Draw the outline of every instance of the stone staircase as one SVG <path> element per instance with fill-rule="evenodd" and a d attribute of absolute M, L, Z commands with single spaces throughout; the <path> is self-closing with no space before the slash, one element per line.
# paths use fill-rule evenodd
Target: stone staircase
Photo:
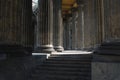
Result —
<path fill-rule="evenodd" d="M 51 56 L 47 59 L 46 60 L 42 65 L 37 65 L 35 69 L 34 68 L 29 79 L 30 80 L 91 80 L 91 58 L 92 58 L 91 54 L 68 54 L 70 55 L 64 54 L 51 54 Z"/>

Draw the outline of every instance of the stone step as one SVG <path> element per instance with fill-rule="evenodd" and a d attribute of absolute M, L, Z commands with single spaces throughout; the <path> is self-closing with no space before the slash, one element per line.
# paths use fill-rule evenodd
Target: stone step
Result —
<path fill-rule="evenodd" d="M 43 64 L 45 65 L 40 65 L 35 68 L 38 70 L 42 68 L 49 69 L 67 69 L 65 68 L 70 69 L 81 69 L 79 70 L 84 69 L 82 70 L 86 69 L 90 69 L 91 67 L 91 65 L 76 65 L 78 66 L 74 65 L 66 65 L 62 64 L 61 66 L 61 64 L 59 65 L 53 64 L 55 65 L 49 64 L 51 65 L 47 65 Z"/>
<path fill-rule="evenodd" d="M 91 77 L 80 77 L 82 76 L 76 77 L 65 77 L 53 76 L 48 76 L 46 77 L 50 80 L 90 80 Z"/>
<path fill-rule="evenodd" d="M 92 66 L 88 64 L 81 65 L 81 64 L 70 65 L 72 64 L 42 64 L 44 65 L 40 65 L 38 66 L 44 67 L 57 67 L 58 68 L 65 67 L 68 68 L 66 67 L 75 68 L 88 68 Z M 38 67 L 38 68 L 39 68 L 40 67 Z"/>
<path fill-rule="evenodd" d="M 53 54 L 41 65 L 37 65 L 33 72 L 32 72 L 31 76 L 32 80 L 91 80 L 91 59 L 92 59 L 91 55 L 81 55 L 81 57 L 79 53 L 79 55 L 59 55 Z"/>
<path fill-rule="evenodd" d="M 91 76 L 91 72 L 63 72 L 59 71 L 61 72 L 57 71 L 39 71 L 41 72 L 32 74 L 33 77 L 40 76 L 45 76 L 46 75 L 51 76 L 51 75 L 64 77 L 65 76 L 69 76 L 67 77 L 72 76 Z"/>
<path fill-rule="evenodd" d="M 51 57 L 53 58 L 49 58 L 49 60 L 60 61 L 71 61 L 69 60 L 77 61 L 81 61 L 90 62 L 92 60 L 90 59 L 83 59 L 85 58 L 81 59 L 69 58 L 70 59 L 66 58 L 61 58 Z"/>
<path fill-rule="evenodd" d="M 39 69 L 34 70 L 34 73 L 39 73 L 41 71 L 53 71 L 66 72 L 90 72 L 91 71 L 91 67 L 89 68 L 67 68 L 61 67 L 61 68 L 49 67 L 51 68 L 47 67 L 39 67 Z"/>
<path fill-rule="evenodd" d="M 51 56 L 59 56 L 57 57 L 64 56 L 70 56 L 83 57 L 88 57 L 92 55 L 90 54 L 76 54 L 72 53 L 74 54 L 51 54 Z"/>
<path fill-rule="evenodd" d="M 73 63 L 75 64 L 71 64 L 63 63 L 65 64 L 61 63 L 57 63 L 49 64 L 51 63 L 46 63 L 40 66 L 43 67 L 47 66 L 51 67 L 49 66 L 54 67 L 54 66 L 57 67 L 73 67 L 73 69 L 76 65 L 76 69 L 78 67 L 83 68 L 81 67 L 85 68 L 88 67 L 86 68 L 91 67 L 91 66 L 90 62 L 89 64 L 77 64 Z M 39 65 L 38 64 L 38 66 L 39 66 Z"/>
<path fill-rule="evenodd" d="M 60 60 L 62 61 L 50 60 L 46 60 L 46 62 L 44 63 L 49 64 L 72 64 L 70 65 L 79 64 L 83 65 L 86 64 L 91 64 L 90 60 L 89 62 L 87 61 L 88 62 L 83 61 L 85 62 L 77 60 L 72 61 L 74 60 L 68 60 L 64 61 Z"/>
<path fill-rule="evenodd" d="M 85 61 L 76 60 L 78 59 L 74 60 L 66 60 L 56 59 L 58 60 L 52 59 L 48 59 L 44 62 L 47 63 L 55 64 L 53 63 L 57 64 L 55 63 L 66 64 L 91 64 L 91 60 L 87 61 L 83 60 Z"/>
<path fill-rule="evenodd" d="M 75 75 L 71 76 L 67 76 L 55 75 L 45 75 L 43 76 L 36 76 L 29 79 L 34 80 L 91 80 L 91 76 L 73 76 Z"/>
<path fill-rule="evenodd" d="M 54 57 L 61 58 L 73 58 L 78 59 L 87 58 L 91 58 L 93 56 L 90 54 L 75 54 L 77 55 L 73 54 L 75 55 L 69 54 L 71 55 L 64 54 L 60 55 L 56 54 L 50 54 L 52 55 L 48 58 Z"/>

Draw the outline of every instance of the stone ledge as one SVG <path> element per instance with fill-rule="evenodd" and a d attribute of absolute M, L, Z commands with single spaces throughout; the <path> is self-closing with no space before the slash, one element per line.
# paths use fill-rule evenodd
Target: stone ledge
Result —
<path fill-rule="evenodd" d="M 120 60 L 120 56 L 116 55 L 105 55 L 93 54 L 92 58 L 93 56 L 92 62 L 112 62 L 117 63 L 118 62 L 119 64 Z"/>

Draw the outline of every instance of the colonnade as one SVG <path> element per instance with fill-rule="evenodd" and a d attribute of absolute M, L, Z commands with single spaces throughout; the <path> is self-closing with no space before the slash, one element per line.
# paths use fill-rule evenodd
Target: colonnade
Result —
<path fill-rule="evenodd" d="M 62 16 L 62 1 L 60 0 L 39 0 L 38 15 L 38 19 L 37 34 L 36 33 L 37 37 L 38 40 L 36 40 L 37 42 L 35 52 L 43 52 L 50 53 L 56 51 L 60 52 L 63 51 L 63 44 L 62 46 L 63 42 L 62 44 L 63 40 L 62 42 L 63 38 L 62 35 L 63 31 Z"/>
<path fill-rule="evenodd" d="M 120 31 L 119 27 L 120 23 L 119 24 L 120 19 L 120 15 L 119 6 L 120 1 L 118 0 L 85 0 L 77 0 L 78 2 L 78 6 L 76 11 L 72 11 L 72 16 L 71 16 L 64 21 L 64 30 L 65 32 L 64 37 L 68 38 L 66 39 L 64 39 L 64 48 L 70 50 L 72 49 L 77 50 L 91 50 L 93 49 L 100 44 L 105 41 L 111 41 L 109 40 L 119 39 L 120 37 Z M 70 37 L 69 35 L 70 32 Z"/>
<path fill-rule="evenodd" d="M 120 1 L 118 0 L 83 0 L 78 1 L 78 7 L 74 9 L 74 8 L 70 11 L 72 11 L 71 16 L 67 17 L 63 22 L 62 13 L 62 0 L 38 0 L 38 5 L 39 3 L 38 10 L 38 18 L 37 25 L 35 28 L 32 24 L 32 0 L 14 0 L 16 1 L 10 0 L 1 0 L 0 3 L 0 43 L 17 44 L 23 45 L 26 48 L 35 52 L 52 53 L 50 52 L 58 51 L 60 52 L 64 50 L 64 48 L 68 50 L 76 50 L 87 49 L 91 49 L 102 43 L 104 41 L 110 40 L 112 39 L 116 39 L 120 38 L 120 29 L 119 25 L 120 17 L 119 5 Z"/>
<path fill-rule="evenodd" d="M 56 51 L 60 51 L 60 52 L 64 50 L 63 47 L 63 41 L 62 32 L 63 34 L 62 14 L 61 9 L 62 9 L 61 5 L 62 1 L 60 0 L 38 0 L 38 5 L 39 3 L 38 10 L 38 18 L 37 25 L 35 28 L 32 24 L 32 0 L 14 0 L 16 1 L 10 0 L 3 0 L 5 1 L 0 1 L 0 43 L 2 43 L 14 45 L 18 45 L 18 44 L 23 46 L 28 49 L 32 50 L 33 52 L 46 53 L 50 53 L 56 50 Z"/>

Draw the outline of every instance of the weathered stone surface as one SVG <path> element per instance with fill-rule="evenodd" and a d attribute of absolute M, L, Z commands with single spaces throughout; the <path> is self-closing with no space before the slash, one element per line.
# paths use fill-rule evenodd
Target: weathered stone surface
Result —
<path fill-rule="evenodd" d="M 0 61 L 0 80 L 27 80 L 28 77 L 33 67 L 34 69 L 35 65 L 35 59 L 31 56 L 27 56 L 29 57 L 23 57 L 11 58 L 4 60 Z"/>
<path fill-rule="evenodd" d="M 112 63 L 102 62 L 93 62 L 92 65 L 92 80 L 120 80 L 120 63 L 114 63 L 110 62 Z"/>
<path fill-rule="evenodd" d="M 45 62 L 46 56 L 44 55 L 33 55 L 35 56 L 30 56 L 20 57 L 16 57 L 12 58 L 14 57 L 7 59 L 5 58 L 0 60 L 0 80 L 30 80 L 31 79 L 31 75 L 32 71 L 37 65 L 41 65 L 43 62 L 44 60 Z"/>

